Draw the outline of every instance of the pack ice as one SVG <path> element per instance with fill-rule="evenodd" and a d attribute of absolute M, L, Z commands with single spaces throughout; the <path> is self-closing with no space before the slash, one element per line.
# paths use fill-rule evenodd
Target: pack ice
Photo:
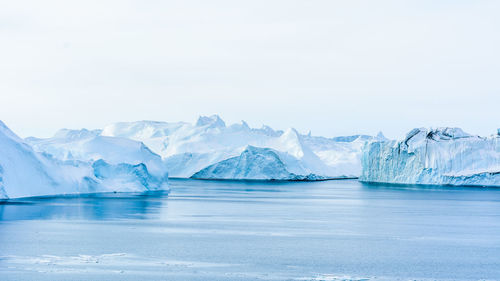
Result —
<path fill-rule="evenodd" d="M 168 188 L 166 181 L 167 177 L 158 177 L 149 173 L 145 164 L 111 163 L 101 159 L 96 161 L 62 160 L 46 153 L 37 152 L 25 141 L 12 132 L 4 123 L 0 121 L 0 198 L 11 198 L 60 194 L 66 194 L 123 191 L 139 191 Z"/>
<path fill-rule="evenodd" d="M 481 137 L 468 134 L 457 128 L 439 128 L 435 129 L 417 128 L 409 132 L 402 141 L 383 141 L 368 143 L 365 148 L 362 158 L 362 181 L 408 184 L 433 184 L 456 185 L 487 186 L 500 186 L 500 129 L 496 135 L 488 137 Z"/>

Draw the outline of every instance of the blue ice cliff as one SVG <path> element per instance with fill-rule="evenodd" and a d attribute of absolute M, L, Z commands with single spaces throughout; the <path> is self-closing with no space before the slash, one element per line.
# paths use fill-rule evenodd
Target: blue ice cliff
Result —
<path fill-rule="evenodd" d="M 481 137 L 468 134 L 457 128 L 442 128 L 432 129 L 418 128 L 409 132 L 402 141 L 385 141 L 368 143 L 363 151 L 362 162 L 363 171 L 360 180 L 368 182 L 377 182 L 407 184 L 431 184 L 454 185 L 489 186 L 500 186 L 500 135 L 496 134 L 489 137 Z"/>

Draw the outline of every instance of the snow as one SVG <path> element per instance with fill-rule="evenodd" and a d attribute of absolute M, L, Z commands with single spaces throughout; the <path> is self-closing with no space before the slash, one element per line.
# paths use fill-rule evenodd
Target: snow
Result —
<path fill-rule="evenodd" d="M 68 194 L 98 192 L 125 191 L 139 191 L 160 188 L 167 188 L 166 181 L 159 185 L 150 183 L 153 179 L 157 181 L 157 177 L 144 173 L 131 173 L 125 170 L 119 165 L 109 164 L 103 161 L 101 164 L 109 165 L 110 169 L 117 167 L 112 173 L 108 173 L 106 177 L 100 178 L 96 175 L 96 169 L 91 163 L 75 160 L 62 161 L 46 153 L 38 153 L 27 143 L 10 130 L 5 124 L 0 121 L 0 198 L 11 198 L 60 194 Z M 114 179 L 126 177 L 130 180 L 126 187 L 115 183 Z M 82 131 L 80 135 L 91 135 L 96 133 L 89 131 Z"/>
<path fill-rule="evenodd" d="M 165 160 L 171 177 L 178 177 L 187 178 L 206 168 L 215 164 L 220 163 L 218 171 L 224 167 L 228 167 L 226 160 L 241 157 L 249 146 L 257 148 L 268 148 L 276 152 L 288 172 L 299 177 L 306 177 L 312 174 L 320 178 L 358 177 L 361 173 L 361 150 L 365 143 L 378 139 L 370 136 L 355 136 L 332 138 L 325 138 L 301 134 L 291 127 L 285 131 L 275 130 L 266 125 L 259 129 L 251 128 L 245 121 L 227 126 L 225 122 L 217 115 L 207 117 L 200 117 L 195 124 L 180 122 L 171 123 L 150 121 L 126 122 L 112 124 L 103 128 L 101 136 L 122 137 L 142 142 L 154 152 L 158 154 Z M 277 177 L 269 171 L 269 176 L 259 175 L 263 178 Z M 268 151 L 262 150 L 262 158 L 268 157 Z M 226 171 L 223 175 L 229 175 L 234 171 Z M 218 176 L 209 172 L 207 175 Z M 238 175 L 246 174 L 242 171 Z M 249 176 L 241 178 L 255 178 Z M 287 175 L 281 179 L 288 179 Z"/>
<path fill-rule="evenodd" d="M 468 134 L 457 128 L 439 128 L 435 129 L 417 128 L 409 132 L 403 141 L 389 141 L 373 142 L 366 145 L 362 159 L 363 172 L 360 180 L 370 182 L 379 182 L 409 184 L 436 184 L 459 185 L 488 186 L 500 186 L 500 135 L 494 135 L 490 137 L 481 137 Z"/>

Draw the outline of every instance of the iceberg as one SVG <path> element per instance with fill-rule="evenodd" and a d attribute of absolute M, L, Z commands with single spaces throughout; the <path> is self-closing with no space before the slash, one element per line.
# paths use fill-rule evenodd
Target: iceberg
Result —
<path fill-rule="evenodd" d="M 194 174 L 191 178 L 200 179 L 218 179 L 273 180 L 315 180 L 324 179 L 323 177 L 312 174 L 306 176 L 294 174 L 287 170 L 287 166 L 280 156 L 281 152 L 268 148 L 260 148 L 249 146 L 238 156 L 230 158 L 209 166 Z"/>
<path fill-rule="evenodd" d="M 361 152 L 365 143 L 377 140 L 385 139 L 382 135 L 375 137 L 361 135 L 332 138 L 327 138 L 301 134 L 292 128 L 282 131 L 273 129 L 265 125 L 261 128 L 252 128 L 244 121 L 229 126 L 217 115 L 211 116 L 201 116 L 195 124 L 180 122 L 174 123 L 151 121 L 124 122 L 112 124 L 102 129 L 101 136 L 126 138 L 142 142 L 154 152 L 162 157 L 166 164 L 171 177 L 188 178 L 194 176 L 208 178 L 218 177 L 229 178 L 230 174 L 238 175 L 238 179 L 270 178 L 275 179 L 290 179 L 290 174 L 298 178 L 305 178 L 313 175 L 319 179 L 332 178 L 358 177 L 361 173 Z M 271 151 L 277 155 L 287 173 L 273 173 L 269 170 L 261 171 L 257 178 L 257 173 L 247 173 L 243 170 L 236 172 L 227 163 L 236 163 L 235 159 L 243 159 L 249 157 L 255 159 L 267 159 Z M 217 166 L 217 173 L 207 171 Z M 228 167 L 229 171 L 221 172 L 222 167 Z M 257 148 L 270 149 L 256 151 Z M 244 169 L 253 169 L 249 165 Z"/>
<path fill-rule="evenodd" d="M 103 161 L 93 165 L 87 162 L 75 160 L 62 161 L 49 154 L 35 151 L 27 142 L 19 137 L 8 128 L 4 123 L 0 121 L 0 199 L 34 196 L 103 192 L 136 191 L 142 191 L 156 189 L 168 189 L 167 182 L 157 183 L 163 179 L 149 174 L 146 168 L 128 167 L 120 166 L 120 164 L 110 164 Z M 122 185 L 115 179 L 126 179 L 128 185 Z M 103 174 L 100 165 L 107 166 L 107 171 Z M 130 173 L 131 169 L 138 172 Z"/>
<path fill-rule="evenodd" d="M 163 179 L 168 173 L 167 166 L 160 156 L 153 152 L 145 145 L 142 142 L 120 137 L 101 136 L 101 130 L 86 130 L 88 129 L 76 130 L 62 129 L 55 134 L 52 138 L 41 139 L 32 137 L 26 139 L 26 142 L 31 145 L 35 151 L 52 155 L 55 158 L 64 161 L 70 161 L 77 160 L 91 163 L 99 160 L 103 160 L 111 165 L 126 164 L 135 165 L 144 164 L 150 174 Z"/>
<path fill-rule="evenodd" d="M 100 130 L 76 130 L 62 129 L 49 139 L 28 138 L 24 140 L 37 152 L 48 154 L 61 161 L 79 161 L 93 163 L 101 159 L 110 165 L 128 164 L 133 166 L 143 164 L 152 176 L 161 179 L 166 178 L 167 170 L 170 177 L 185 178 L 195 178 L 313 180 L 341 178 L 357 178 L 361 173 L 361 154 L 363 146 L 368 142 L 385 139 L 382 135 L 375 137 L 363 135 L 329 138 L 300 134 L 297 130 L 290 128 L 284 131 L 274 129 L 265 125 L 260 128 L 252 128 L 245 122 L 228 125 L 217 115 L 199 117 L 196 123 L 150 121 L 122 122 L 109 125 Z M 251 161 L 264 161 L 269 169 L 264 169 L 257 172 L 257 167 Z M 278 171 L 272 171 L 271 166 Z"/>
<path fill-rule="evenodd" d="M 109 186 L 118 186 L 122 190 L 138 191 L 147 190 L 161 190 L 168 189 L 167 183 L 168 181 L 168 174 L 166 173 L 161 176 L 156 176 L 148 171 L 148 169 L 146 165 L 142 163 L 134 165 L 125 163 L 114 164 L 110 164 L 101 159 L 93 162 L 92 167 L 94 171 L 94 176 L 98 179 L 104 182 Z M 138 185 L 141 188 L 137 188 Z"/>
<path fill-rule="evenodd" d="M 417 128 L 409 132 L 402 141 L 380 141 L 367 143 L 363 151 L 362 162 L 362 174 L 359 180 L 367 182 L 377 182 L 405 184 L 469 185 L 474 186 L 500 186 L 500 133 L 487 137 L 483 137 L 471 135 L 458 128 L 439 128 L 435 129 Z"/>

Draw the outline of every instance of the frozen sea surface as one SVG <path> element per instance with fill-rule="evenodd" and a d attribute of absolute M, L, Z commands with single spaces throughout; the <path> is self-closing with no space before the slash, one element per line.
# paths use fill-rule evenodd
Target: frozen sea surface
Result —
<path fill-rule="evenodd" d="M 171 180 L 171 191 L 142 194 L 115 194 L 21 199 L 0 203 L 0 280 L 480 280 L 500 280 L 500 189 L 364 185 L 352 180 L 315 182 L 280 183 Z"/>

